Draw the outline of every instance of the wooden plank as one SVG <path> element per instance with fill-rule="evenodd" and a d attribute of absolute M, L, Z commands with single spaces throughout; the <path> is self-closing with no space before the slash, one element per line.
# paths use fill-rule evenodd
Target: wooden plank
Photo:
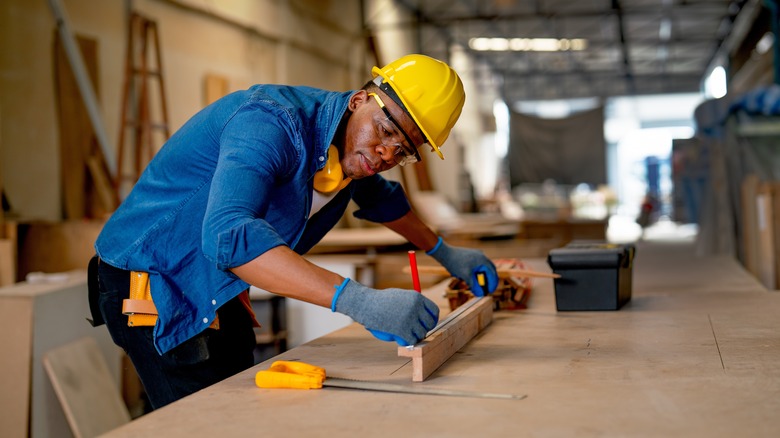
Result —
<path fill-rule="evenodd" d="M 0 167 L 0 238 L 6 238 L 3 225 L 5 221 L 3 203 L 2 201 L 5 199 L 4 185 L 3 180 L 3 170 L 1 165 Z M 0 151 L 4 150 L 3 149 L 3 137 L 4 136 L 0 135 Z M 0 109 L 0 126 L 2 126 L 2 112 Z"/>
<path fill-rule="evenodd" d="M 552 278 L 560 278 L 560 274 L 521 269 L 503 269 L 499 267 L 497 270 L 498 277 L 503 279 L 506 278 L 517 277 L 524 278 L 529 277 Z M 420 274 L 427 274 L 450 275 L 446 268 L 439 266 L 426 266 L 422 265 L 417 267 Z M 403 268 L 404 272 L 408 273 L 412 272 L 408 266 Z"/>
<path fill-rule="evenodd" d="M 37 271 L 48 273 L 64 272 L 76 269 L 86 269 L 90 258 L 95 254 L 94 243 L 105 222 L 94 220 L 95 221 L 79 220 L 81 221 L 51 222 L 37 222 L 19 225 L 23 237 L 19 243 L 17 269 L 18 278 L 24 279 L 28 273 Z"/>
<path fill-rule="evenodd" d="M 97 196 L 105 212 L 110 213 L 115 210 L 118 197 L 111 182 L 105 167 L 105 163 L 101 155 L 96 154 L 87 157 L 86 161 Z"/>
<path fill-rule="evenodd" d="M 742 237 L 743 247 L 743 263 L 746 269 L 752 274 L 757 277 L 759 272 L 759 264 L 757 223 L 756 200 L 757 193 L 760 181 L 757 175 L 753 174 L 748 174 L 743 180 L 741 186 Z"/>
<path fill-rule="evenodd" d="M 757 251 L 759 256 L 758 269 L 758 278 L 766 288 L 772 290 L 776 288 L 775 279 L 774 244 L 774 218 L 772 204 L 772 192 L 770 183 L 762 183 L 759 187 L 755 202 L 756 202 L 757 218 L 757 231 L 759 238 Z"/>
<path fill-rule="evenodd" d="M 780 256 L 778 256 L 780 252 L 780 183 L 772 181 L 771 183 L 772 211 L 772 216 L 773 220 L 771 225 L 773 238 L 771 245 L 771 259 L 774 265 L 773 269 L 775 274 L 773 282 L 773 286 L 767 288 L 774 290 L 780 288 Z"/>
<path fill-rule="evenodd" d="M 473 300 L 466 310 L 450 321 L 441 326 L 424 340 L 413 347 L 398 347 L 398 356 L 412 358 L 412 381 L 421 383 L 483 329 L 492 322 L 493 312 L 493 300 L 488 297 Z"/>
<path fill-rule="evenodd" d="M 119 390 L 111 376 L 105 361 L 94 339 L 90 338 L 83 338 L 49 351 L 43 358 L 43 364 L 65 413 L 68 422 L 75 437 L 94 437 L 114 429 L 130 421 L 130 416 L 119 394 Z"/>
<path fill-rule="evenodd" d="M 15 246 L 13 240 L 9 239 L 0 239 L 0 286 L 12 285 L 15 281 L 16 277 L 15 254 Z"/>
<path fill-rule="evenodd" d="M 213 74 L 206 74 L 204 81 L 204 106 L 206 106 L 229 93 L 228 79 L 224 76 Z"/>
<path fill-rule="evenodd" d="M 3 221 L 0 216 L 0 286 L 7 286 L 16 283 L 17 276 L 18 238 L 17 222 Z"/>
<path fill-rule="evenodd" d="M 57 113 L 59 129 L 62 184 L 63 211 L 66 219 L 79 219 L 84 217 L 87 211 L 87 191 L 88 193 L 86 160 L 90 150 L 97 141 L 85 105 L 82 100 L 77 81 L 73 73 L 59 34 L 55 33 L 56 38 L 54 50 L 55 81 L 57 97 Z M 97 47 L 96 40 L 77 36 L 77 42 L 94 89 L 98 90 Z"/>

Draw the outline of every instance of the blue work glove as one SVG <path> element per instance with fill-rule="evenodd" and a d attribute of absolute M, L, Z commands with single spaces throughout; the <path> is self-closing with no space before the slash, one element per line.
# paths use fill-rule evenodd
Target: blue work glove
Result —
<path fill-rule="evenodd" d="M 438 321 L 439 310 L 437 305 L 432 301 L 416 291 L 393 288 L 381 290 L 370 288 L 347 278 L 340 285 L 336 286 L 336 291 L 331 304 L 331 311 L 347 315 L 362 325 L 381 341 L 394 341 L 403 346 L 413 345 L 425 338 L 428 331 L 435 327 Z"/>
<path fill-rule="evenodd" d="M 447 245 L 440 236 L 438 242 L 435 247 L 426 252 L 448 270 L 450 274 L 466 282 L 474 295 L 480 297 L 494 292 L 498 285 L 498 277 L 495 265 L 482 251 Z M 485 277 L 480 281 L 479 273 Z"/>

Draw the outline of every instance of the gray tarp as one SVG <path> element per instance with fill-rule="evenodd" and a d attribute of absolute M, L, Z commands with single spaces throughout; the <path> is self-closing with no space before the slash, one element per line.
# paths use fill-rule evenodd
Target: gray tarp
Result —
<path fill-rule="evenodd" d="M 514 112 L 511 113 L 509 159 L 510 180 L 512 187 L 524 183 L 540 183 L 547 179 L 553 179 L 560 184 L 572 184 L 587 183 L 594 186 L 606 183 L 606 147 L 604 135 L 604 121 L 603 106 L 592 110 L 581 112 L 566 118 L 558 119 L 543 119 Z"/>

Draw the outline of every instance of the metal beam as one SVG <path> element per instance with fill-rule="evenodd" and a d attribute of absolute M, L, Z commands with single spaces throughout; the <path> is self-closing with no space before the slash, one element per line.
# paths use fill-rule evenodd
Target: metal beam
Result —
<path fill-rule="evenodd" d="M 556 12 L 540 10 L 533 12 L 507 13 L 478 13 L 466 15 L 439 15 L 435 17 L 427 13 L 424 20 L 419 23 L 412 21 L 400 21 L 390 25 L 398 28 L 429 24 L 430 25 L 450 25 L 460 23 L 509 21 L 535 21 L 549 19 L 606 18 L 617 13 L 614 9 L 579 9 L 581 10 L 554 11 Z M 674 7 L 672 11 L 685 10 L 691 12 L 695 11 L 699 16 L 709 13 L 721 16 L 723 10 L 722 5 L 710 1 L 684 7 Z M 633 17 L 653 15 L 662 16 L 657 6 L 651 7 L 636 7 L 622 10 L 622 14 L 626 17 Z M 408 8 L 419 9 L 411 5 L 404 4 Z"/>
<path fill-rule="evenodd" d="M 623 15 L 623 11 L 619 0 L 612 0 L 612 9 L 615 11 L 618 24 L 618 33 L 622 57 L 623 68 L 624 77 L 627 83 L 630 92 L 632 95 L 635 88 L 634 80 L 632 72 L 627 40 L 625 30 L 625 25 Z"/>
<path fill-rule="evenodd" d="M 49 5 L 56 22 L 57 28 L 70 64 L 94 131 L 108 168 L 109 174 L 113 180 L 118 174 L 114 157 L 114 148 L 107 135 L 103 121 L 98 101 L 84 63 L 82 56 L 72 32 L 64 7 L 59 0 L 49 0 Z"/>

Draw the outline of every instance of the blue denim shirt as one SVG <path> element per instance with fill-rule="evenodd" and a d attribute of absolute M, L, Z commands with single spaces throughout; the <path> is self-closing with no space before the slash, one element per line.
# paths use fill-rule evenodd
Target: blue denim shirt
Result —
<path fill-rule="evenodd" d="M 256 85 L 247 90 L 232 93 L 200 111 L 170 138 L 150 163 L 129 195 L 107 222 L 97 239 L 95 248 L 102 261 L 120 269 L 149 272 L 153 299 L 159 314 L 154 331 L 156 348 L 163 354 L 211 325 L 219 307 L 250 286 L 228 270 L 248 262 L 274 247 L 285 245 L 302 255 L 313 246 L 338 222 L 352 198 L 358 206 L 355 217 L 377 222 L 386 222 L 400 218 L 411 209 L 399 183 L 386 180 L 378 175 L 353 181 L 322 209 L 310 217 L 314 173 L 324 166 L 330 145 L 353 92 L 333 92 L 304 87 Z"/>

